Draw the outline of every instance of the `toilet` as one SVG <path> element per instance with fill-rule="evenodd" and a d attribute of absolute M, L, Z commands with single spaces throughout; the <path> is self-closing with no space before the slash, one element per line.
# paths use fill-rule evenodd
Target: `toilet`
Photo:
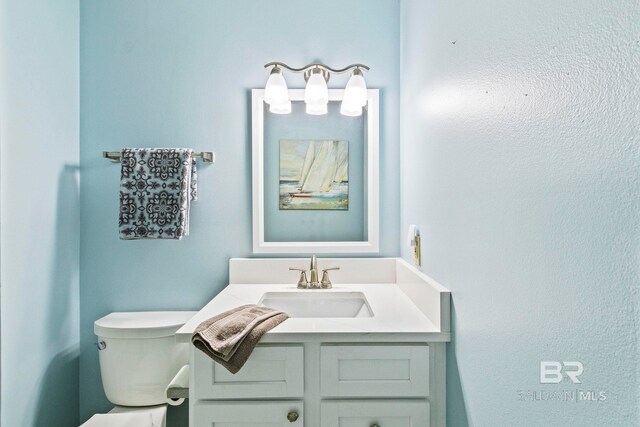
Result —
<path fill-rule="evenodd" d="M 94 322 L 94 332 L 98 337 L 99 360 L 103 389 L 109 401 L 115 405 L 114 409 L 106 414 L 96 414 L 80 427 L 166 427 L 167 400 L 165 392 L 167 386 L 182 367 L 188 363 L 188 343 L 176 343 L 175 332 L 189 320 L 197 312 L 175 311 L 164 312 L 114 312 Z"/>

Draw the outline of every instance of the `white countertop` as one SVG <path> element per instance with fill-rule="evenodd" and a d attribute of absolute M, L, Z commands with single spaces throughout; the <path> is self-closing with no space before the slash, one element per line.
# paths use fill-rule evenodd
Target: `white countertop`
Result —
<path fill-rule="evenodd" d="M 430 342 L 450 340 L 450 332 L 442 330 L 427 317 L 402 290 L 400 286 L 394 283 L 350 284 L 334 284 L 333 289 L 325 292 L 358 291 L 364 292 L 374 317 L 346 318 L 290 318 L 271 330 L 262 338 L 261 342 L 296 342 L 312 340 L 319 340 L 339 342 L 346 341 L 401 341 Z M 245 304 L 257 304 L 265 292 L 279 291 L 312 293 L 316 290 L 297 289 L 295 284 L 286 285 L 276 284 L 242 284 L 229 285 L 182 327 L 176 332 L 176 339 L 181 342 L 189 342 L 196 327 L 203 321 L 220 313 Z"/>

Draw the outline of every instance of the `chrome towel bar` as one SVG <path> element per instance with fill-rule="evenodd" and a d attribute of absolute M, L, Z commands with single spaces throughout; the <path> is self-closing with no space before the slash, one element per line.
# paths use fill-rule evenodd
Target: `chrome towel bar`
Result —
<path fill-rule="evenodd" d="M 197 158 L 202 158 L 202 161 L 206 163 L 211 163 L 215 162 L 215 152 L 193 152 L 193 156 Z M 115 152 L 103 151 L 103 157 L 109 159 L 113 162 L 120 162 L 121 152 Z"/>

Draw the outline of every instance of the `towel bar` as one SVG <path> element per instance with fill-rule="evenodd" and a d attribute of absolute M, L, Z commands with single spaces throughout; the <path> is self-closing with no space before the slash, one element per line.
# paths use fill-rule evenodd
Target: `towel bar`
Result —
<path fill-rule="evenodd" d="M 215 152 L 193 152 L 193 156 L 197 158 L 202 158 L 203 162 L 207 163 L 211 163 L 215 162 Z M 103 157 L 111 160 L 114 162 L 120 162 L 121 152 L 115 152 L 103 151 Z"/>

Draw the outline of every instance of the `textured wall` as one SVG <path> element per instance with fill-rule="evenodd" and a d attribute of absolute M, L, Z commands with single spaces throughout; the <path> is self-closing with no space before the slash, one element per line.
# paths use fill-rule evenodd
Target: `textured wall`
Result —
<path fill-rule="evenodd" d="M 199 309 L 227 284 L 229 256 L 251 256 L 251 179 L 250 88 L 263 87 L 269 74 L 262 65 L 275 59 L 299 66 L 317 60 L 338 66 L 360 61 L 372 67 L 366 78 L 371 87 L 381 88 L 381 225 L 381 255 L 398 254 L 399 195 L 398 136 L 399 3 L 395 0 L 330 0 L 311 4 L 294 0 L 247 1 L 197 0 L 123 0 L 109 1 L 87 0 L 81 2 L 81 125 L 82 198 L 81 217 L 81 419 L 109 407 L 101 387 L 92 323 L 113 310 Z M 191 146 L 198 150 L 216 150 L 216 164 L 199 169 L 199 200 L 192 205 L 191 235 L 182 241 L 119 241 L 117 231 L 119 168 L 100 157 L 103 150 L 115 150 L 125 146 Z M 347 76 L 335 76 L 329 86 L 344 87 Z M 301 75 L 288 77 L 291 87 L 303 86 Z"/>
<path fill-rule="evenodd" d="M 1 221 L 0 225 L 1 245 L 1 410 L 0 425 L 26 427 L 43 426 L 76 427 L 78 423 L 79 271 L 79 214 L 80 210 L 78 172 L 79 154 L 79 5 L 77 0 L 30 0 L 20 1 L 0 0 L 0 63 Z"/>
<path fill-rule="evenodd" d="M 448 417 L 450 426 L 580 426 L 585 425 L 638 426 L 638 315 L 640 187 L 640 8 L 637 1 L 605 1 L 601 0 L 516 2 L 510 1 L 401 1 L 401 226 L 418 223 L 423 237 L 423 270 L 453 291 L 454 340 L 448 351 Z M 557 385 L 539 384 L 540 360 L 581 361 L 584 365 L 581 385 L 566 380 Z M 607 400 L 598 402 L 518 401 L 517 391 L 606 391 Z M 407 247 L 402 246 L 403 257 L 410 259 Z"/>

